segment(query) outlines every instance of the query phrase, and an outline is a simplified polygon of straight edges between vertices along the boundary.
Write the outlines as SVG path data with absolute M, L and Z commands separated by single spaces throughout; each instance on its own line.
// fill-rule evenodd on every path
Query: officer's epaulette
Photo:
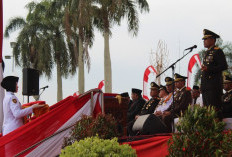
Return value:
M 221 48 L 217 47 L 214 47 L 214 50 L 219 50 Z

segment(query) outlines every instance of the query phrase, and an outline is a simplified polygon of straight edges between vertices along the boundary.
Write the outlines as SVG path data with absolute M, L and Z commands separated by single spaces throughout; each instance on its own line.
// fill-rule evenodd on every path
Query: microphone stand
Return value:
M 37 99 L 35 100 L 38 101 L 41 95 L 45 90 L 47 88 L 42 88 L 43 90 L 39 95 Z
M 175 65 L 187 55 L 191 52 L 192 52 L 193 48 L 189 50 L 189 52 L 184 55 L 175 62 L 172 64 L 162 72 L 155 77 L 157 78 L 159 77 L 169 69 L 171 68 L 172 70 L 172 77 L 174 81 L 175 67 Z M 174 93 L 175 85 L 173 81 L 172 85 L 173 89 L 172 94 L 173 92 L 172 97 L 173 95 L 173 101 L 171 105 L 171 110 L 173 113 L 174 107 L 174 101 L 175 101 L 174 97 Z M 171 121 L 172 127 L 172 131 L 174 134 L 175 129 L 174 122 L 174 116 L 172 113 L 171 115 L 172 123 Z

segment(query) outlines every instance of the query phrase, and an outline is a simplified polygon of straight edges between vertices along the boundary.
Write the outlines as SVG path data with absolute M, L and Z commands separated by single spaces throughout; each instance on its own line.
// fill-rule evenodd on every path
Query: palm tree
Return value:
M 58 10 L 54 7 L 54 3 L 48 0 L 45 0 L 35 6 L 33 14 L 36 16 L 40 16 L 41 20 L 42 23 L 46 25 L 48 29 L 44 31 L 48 33 L 48 36 L 47 36 L 50 40 L 50 44 L 52 48 L 52 52 L 54 60 L 56 64 L 57 70 L 57 101 L 59 101 L 63 99 L 62 88 L 62 77 L 68 78 L 67 77 L 69 74 L 69 69 L 70 69 L 75 72 L 76 65 L 74 64 L 70 64 L 73 66 L 69 66 L 69 60 L 70 60 L 69 55 L 67 47 L 65 40 L 66 39 L 64 27 L 64 20 L 63 22 L 64 16 L 64 9 L 62 10 Z M 73 72 L 71 73 L 74 74 Z
M 48 43 L 41 40 L 40 40 L 42 36 L 38 34 L 37 33 L 39 23 L 35 22 L 33 23 L 26 20 L 20 17 L 16 17 L 12 19 L 11 19 L 5 30 L 4 35 L 4 37 L 8 38 L 10 33 L 15 30 L 20 29 L 22 29 L 21 30 L 16 40 L 16 45 L 13 50 L 14 55 L 16 63 L 16 65 L 25 67 L 30 68 L 34 68 L 40 70 L 41 73 L 45 73 L 45 74 L 49 79 L 51 76 L 51 71 L 53 66 L 51 53 L 47 52 L 47 53 L 42 52 L 45 57 L 43 58 L 46 59 L 44 63 L 40 60 L 39 59 L 39 55 L 43 55 L 38 53 L 38 48 L 39 48 L 41 44 L 45 44 Z M 49 47 L 49 45 L 46 46 Z
M 79 67 L 78 74 L 78 81 L 79 93 L 83 93 L 85 90 L 85 86 L 84 67 L 84 63 L 86 63 L 89 70 L 90 66 L 90 60 L 89 56 L 88 49 L 93 43 L 94 34 L 93 33 L 93 22 L 94 10 L 95 6 L 93 4 L 93 0 L 57 0 L 56 3 L 61 7 L 59 8 L 65 7 L 66 13 L 65 12 L 66 29 L 66 33 L 68 37 L 68 42 L 70 46 L 70 48 L 73 47 L 74 49 L 75 55 L 74 53 L 74 58 L 78 58 L 78 69 Z
M 220 47 L 223 51 L 225 55 L 227 61 L 228 67 L 228 69 L 222 73 L 224 74 L 222 75 L 230 75 L 231 77 L 232 73 L 232 52 L 231 54 L 232 50 L 232 43 L 229 42 L 223 43 L 223 40 L 219 39 L 220 40 L 217 40 L 216 46 Z M 198 84 L 200 83 L 201 71 L 200 67 L 197 64 L 197 71 L 195 75 L 194 82 L 194 84 Z M 206 51 L 206 49 L 205 51 L 204 49 L 200 51 L 199 54 L 199 55 L 202 62 L 205 55 Z
M 133 32 L 133 35 L 137 35 L 139 24 L 138 14 L 137 12 L 136 5 L 138 5 L 141 12 L 145 11 L 149 11 L 149 7 L 147 1 L 145 0 L 137 0 L 133 1 L 129 0 L 98 0 L 97 3 L 98 3 L 97 7 L 96 15 L 94 23 L 99 30 L 103 33 L 104 41 L 104 70 L 105 88 L 105 92 L 110 93 L 112 92 L 112 77 L 111 62 L 109 44 L 109 38 L 111 33 L 111 29 L 115 24 L 119 25 L 122 20 L 122 19 L 127 18 L 128 24 L 128 28 L 129 32 Z
M 31 67 L 39 70 L 43 73 L 50 79 L 51 75 L 51 71 L 53 67 L 53 61 L 55 61 L 57 68 L 57 101 L 63 100 L 62 93 L 62 76 L 67 77 L 69 73 L 69 56 L 64 39 L 65 39 L 62 23 L 64 12 L 57 11 L 52 9 L 52 3 L 49 1 L 44 1 L 39 4 L 32 2 L 27 5 L 29 12 L 25 21 L 21 18 L 16 18 L 11 21 L 7 27 L 5 32 L 5 36 L 8 37 L 10 32 L 21 27 L 22 29 L 17 39 L 16 46 L 13 51 L 14 51 L 16 59 L 16 63 L 20 66 L 19 58 L 21 58 L 21 62 L 23 63 L 23 67 Z

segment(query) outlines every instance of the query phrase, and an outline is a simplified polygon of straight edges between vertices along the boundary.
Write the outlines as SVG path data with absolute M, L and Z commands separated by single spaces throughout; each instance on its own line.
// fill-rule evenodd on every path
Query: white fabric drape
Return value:
M 47 140 L 41 144 L 27 155 L 27 157 L 35 157 L 33 156 L 41 157 L 51 157 L 59 155 L 63 143 L 64 137 L 68 137 L 70 132 L 71 128 L 70 128 Z M 83 107 L 66 122 L 63 126 L 59 128 L 56 132 L 58 132 L 63 129 L 76 123 L 80 119 L 82 115 L 91 115 L 91 98 Z M 97 100 L 101 100 L 101 96 L 102 92 L 101 94 L 97 93 L 93 96 L 93 104 L 92 108 L 94 108 L 96 104 Z M 99 102 L 101 105 L 101 101 Z M 100 97 L 99 99 L 97 98 Z

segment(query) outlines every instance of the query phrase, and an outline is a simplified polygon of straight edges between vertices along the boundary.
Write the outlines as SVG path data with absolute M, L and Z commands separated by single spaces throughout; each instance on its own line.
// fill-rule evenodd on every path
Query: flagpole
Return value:
M 0 9 L 1 7 L 0 16 L 0 32 L 1 30 L 0 37 L 0 82 L 2 82 L 3 76 L 3 68 L 2 63 L 3 65 L 2 54 L 2 50 L 3 34 L 3 4 L 2 0 L 0 0 Z M 3 117 L 3 100 L 5 92 L 3 88 L 0 85 L 0 133 L 2 133 Z

